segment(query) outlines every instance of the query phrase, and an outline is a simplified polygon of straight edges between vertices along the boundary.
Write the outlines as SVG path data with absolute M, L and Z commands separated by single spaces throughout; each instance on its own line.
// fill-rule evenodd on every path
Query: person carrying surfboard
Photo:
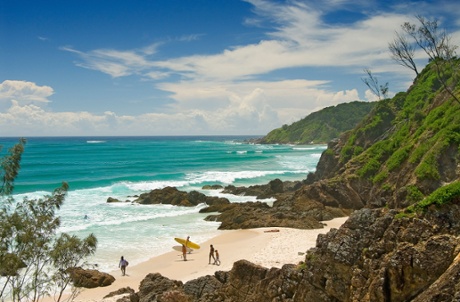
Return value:
M 186 243 L 185 241 L 185 246 L 188 247 L 188 244 L 190 240 L 190 236 L 187 236 Z
M 214 248 L 212 244 L 210 246 L 209 260 L 209 264 L 211 264 L 211 257 L 212 257 L 214 261 L 214 265 L 216 260 L 215 258 L 214 253 Z
M 183 243 L 182 248 L 183 260 L 186 261 L 187 261 L 186 257 L 187 249 L 185 245 Z

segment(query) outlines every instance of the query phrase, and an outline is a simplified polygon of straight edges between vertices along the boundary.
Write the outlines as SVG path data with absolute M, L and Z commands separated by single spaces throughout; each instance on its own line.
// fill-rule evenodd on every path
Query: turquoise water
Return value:
M 191 208 L 178 207 L 167 205 L 136 205 L 129 203 L 109 204 L 105 202 L 109 196 L 123 200 L 133 200 L 132 196 L 155 189 L 173 186 L 185 191 L 196 190 L 208 195 L 227 197 L 232 202 L 254 201 L 255 197 L 226 195 L 214 190 L 202 190 L 203 185 L 212 184 L 243 186 L 266 183 L 276 178 L 283 180 L 303 180 L 308 173 L 314 171 L 322 151 L 326 149 L 325 145 L 292 146 L 288 145 L 260 145 L 243 143 L 249 136 L 203 137 L 98 137 L 28 138 L 23 156 L 20 174 L 15 183 L 15 194 L 18 199 L 23 197 L 38 198 L 50 193 L 64 181 L 68 182 L 70 189 L 63 207 L 58 213 L 62 219 L 61 231 L 83 236 L 94 233 L 98 239 L 98 252 L 89 262 L 97 264 L 101 270 L 109 271 L 117 268 L 119 257 L 123 254 L 133 265 L 170 250 L 176 242 L 171 238 L 191 236 L 194 242 L 200 243 L 216 235 L 219 223 L 203 221 L 205 214 L 198 214 L 203 205 Z M 4 148 L 3 153 L 19 140 L 12 138 L 0 138 L 0 143 Z

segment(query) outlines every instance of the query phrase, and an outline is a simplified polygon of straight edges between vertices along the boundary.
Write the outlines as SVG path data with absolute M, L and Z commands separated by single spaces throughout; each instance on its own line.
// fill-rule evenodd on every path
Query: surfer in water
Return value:
M 214 265 L 216 260 L 214 254 L 214 249 L 213 245 L 210 245 L 209 261 L 209 264 L 211 264 L 211 259 L 212 257 L 214 261 Z

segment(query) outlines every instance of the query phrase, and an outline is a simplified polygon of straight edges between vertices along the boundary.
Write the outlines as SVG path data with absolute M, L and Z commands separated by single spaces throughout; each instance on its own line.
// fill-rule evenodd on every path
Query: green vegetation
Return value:
M 443 176 L 446 168 L 443 161 L 449 150 L 460 150 L 460 105 L 446 91 L 437 79 L 437 72 L 434 63 L 430 63 L 426 68 L 421 71 L 413 86 L 405 93 L 399 93 L 393 99 L 379 101 L 371 112 L 357 127 L 346 134 L 347 139 L 341 150 L 338 161 L 341 165 L 349 167 L 348 171 L 362 179 L 369 180 L 388 196 L 388 190 L 395 192 L 400 189 L 412 185 L 417 188 L 425 186 L 424 190 L 410 191 L 407 202 L 412 203 L 422 200 L 425 195 L 420 192 L 430 192 L 429 185 L 444 181 Z M 460 155 L 448 153 L 458 160 Z M 458 95 L 459 87 L 455 91 Z M 455 60 L 458 65 L 460 60 Z
M 67 272 L 68 268 L 83 266 L 85 258 L 93 254 L 96 249 L 97 240 L 92 234 L 83 239 L 63 233 L 57 234 L 60 223 L 60 218 L 56 216 L 56 212 L 62 206 L 69 186 L 65 183 L 49 196 L 36 200 L 25 199 L 17 202 L 11 195 L 14 187 L 14 181 L 19 173 L 21 156 L 24 150 L 25 140 L 23 139 L 9 150 L 10 154 L 3 157 L 1 175 L 3 183 L 0 189 L 0 301 L 40 301 L 46 296 L 52 296 L 55 301 L 61 301 L 63 293 L 67 288 L 71 288 L 71 296 L 68 300 L 73 300 L 79 291 L 72 284 L 72 280 Z
M 460 198 L 460 181 L 457 181 L 439 188 L 432 193 L 427 197 L 421 201 L 415 204 L 410 207 L 417 211 L 418 210 L 426 210 L 429 206 L 434 205 L 440 206 L 451 202 Z
M 274 129 L 259 141 L 262 143 L 280 143 L 284 144 L 289 143 L 301 144 L 322 143 L 326 143 L 333 139 L 338 137 L 341 133 L 354 128 L 374 107 L 376 103 L 362 102 L 356 101 L 354 102 L 346 103 L 335 106 L 325 108 L 317 112 L 311 114 L 301 120 L 289 125 L 284 125 L 280 128 Z
M 415 217 L 417 214 L 422 213 L 432 206 L 440 206 L 456 201 L 460 201 L 460 181 L 456 181 L 452 183 L 439 188 L 433 192 L 428 196 L 422 200 L 415 203 L 411 205 L 402 211 L 396 216 L 397 218 L 410 217 Z M 418 198 L 422 196 L 421 193 L 414 193 L 418 195 Z

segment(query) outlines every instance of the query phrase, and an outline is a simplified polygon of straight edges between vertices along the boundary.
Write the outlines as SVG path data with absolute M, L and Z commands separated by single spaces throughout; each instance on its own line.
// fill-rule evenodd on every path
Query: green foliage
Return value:
M 365 165 L 358 170 L 357 173 L 360 177 L 367 178 L 368 178 L 374 175 L 379 169 L 381 165 L 379 161 L 375 159 L 371 159 L 365 163 Z
M 299 144 L 322 143 L 326 143 L 333 139 L 338 137 L 342 133 L 355 127 L 362 119 L 366 115 L 373 109 L 376 103 L 362 102 L 354 101 L 356 102 L 345 103 L 330 107 L 327 107 L 317 112 L 315 112 L 300 120 L 290 125 L 284 125 L 280 128 L 275 129 L 268 133 L 265 137 L 261 139 L 261 143 L 294 143 Z
M 386 170 L 382 170 L 384 171 L 381 171 L 372 179 L 373 183 L 378 183 L 382 182 L 386 179 L 388 178 L 388 172 Z
M 9 150 L 10 154 L 3 157 L 1 161 L 1 165 L 0 176 L 2 180 L 2 184 L 0 188 L 0 196 L 5 195 L 11 194 L 14 188 L 14 181 L 17 176 L 19 172 L 20 166 L 20 162 L 24 148 L 25 143 L 26 145 L 26 140 L 22 138 L 14 147 Z
M 459 200 L 460 196 L 460 181 L 457 181 L 450 184 L 441 187 L 436 190 L 424 199 L 415 204 L 412 205 L 405 209 L 403 213 L 409 214 L 423 212 L 427 210 L 431 205 L 440 206 L 452 202 L 455 200 Z
M 325 150 L 323 154 L 330 156 L 334 156 L 334 154 L 335 154 L 333 150 L 328 148 L 328 149 Z
M 68 190 L 68 185 L 64 183 L 49 196 L 36 200 L 26 198 L 21 201 L 15 201 L 13 197 L 6 195 L 12 193 L 14 180 L 18 173 L 25 140 L 21 140 L 14 148 L 10 149 L 10 155 L 4 157 L 2 164 L 4 182 L 2 192 L 3 196 L 0 200 L 0 268 L 0 300 L 23 301 L 40 301 L 46 296 L 54 295 L 55 301 L 61 301 L 63 291 L 72 283 L 70 277 L 66 272 L 67 268 L 84 265 L 84 259 L 95 253 L 97 241 L 93 234 L 83 240 L 63 233 L 58 236 L 57 232 L 60 225 L 60 220 L 56 213 L 62 205 Z M 75 294 L 77 292 L 74 287 L 71 293 Z
M 413 149 L 411 145 L 404 147 L 395 151 L 390 157 L 387 162 L 387 167 L 389 171 L 392 171 L 396 169 L 401 166 L 404 161 L 408 158 L 410 150 Z
M 413 203 L 421 201 L 424 197 L 424 194 L 420 191 L 418 187 L 414 185 L 410 185 L 406 187 L 407 191 L 407 198 Z
M 437 166 L 437 163 L 435 159 L 431 153 L 428 157 L 419 164 L 415 170 L 415 175 L 421 180 L 438 180 L 440 177 Z

